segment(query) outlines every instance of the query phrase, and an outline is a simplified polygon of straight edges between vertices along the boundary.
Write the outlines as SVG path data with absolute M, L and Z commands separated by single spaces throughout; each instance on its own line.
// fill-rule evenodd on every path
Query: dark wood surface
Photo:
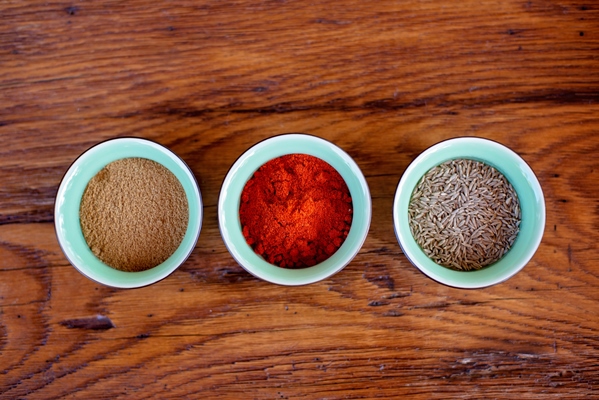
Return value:
M 595 1 L 358 1 L 354 0 L 278 1 L 52 1 L 0 1 L 0 399 L 241 398 L 471 398 L 554 399 L 599 397 L 599 254 L 597 247 L 599 216 L 599 6 Z M 221 182 L 235 159 L 256 141 L 285 132 L 305 132 L 328 139 L 346 150 L 362 168 L 373 195 L 373 221 L 361 253 L 343 271 L 324 281 L 295 289 L 272 285 L 248 275 L 229 255 L 219 235 L 216 206 Z M 423 276 L 402 254 L 392 228 L 391 207 L 396 186 L 407 165 L 424 149 L 446 138 L 474 135 L 499 141 L 519 153 L 534 169 L 546 194 L 547 222 L 541 248 L 517 276 L 491 288 L 467 291 L 445 287 Z M 169 278 L 144 289 L 118 290 L 98 285 L 79 274 L 63 256 L 53 232 L 53 200 L 62 176 L 75 157 L 97 142 L 122 135 L 151 138 L 173 150 L 189 164 L 198 179 L 206 208 L 201 236 L 190 259 Z

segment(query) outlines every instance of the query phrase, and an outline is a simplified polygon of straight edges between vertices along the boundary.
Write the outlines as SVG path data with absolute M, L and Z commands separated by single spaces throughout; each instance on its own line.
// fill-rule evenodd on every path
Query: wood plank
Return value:
M 504 398 L 533 399 L 594 398 L 599 387 L 598 256 L 596 234 L 599 223 L 599 60 L 599 6 L 573 1 L 460 1 L 303 2 L 242 0 L 178 2 L 135 0 L 71 3 L 6 1 L 0 4 L 0 306 L 0 398 L 368 398 Z M 332 141 L 354 157 L 366 177 L 373 199 L 373 222 L 363 249 L 343 271 L 321 282 L 297 288 L 280 287 L 253 278 L 232 259 L 220 237 L 216 208 L 222 180 L 237 157 L 258 141 L 285 132 L 306 132 Z M 519 153 L 537 174 L 546 198 L 547 221 L 543 242 L 532 260 L 518 275 L 501 284 L 481 290 L 460 290 L 443 286 L 422 275 L 402 254 L 393 230 L 391 209 L 397 183 L 410 162 L 426 148 L 444 139 L 473 135 L 499 141 Z M 199 182 L 205 207 L 201 236 L 189 260 L 167 279 L 143 289 L 121 290 L 101 286 L 80 275 L 63 256 L 54 234 L 54 198 L 64 171 L 83 151 L 102 140 L 123 136 L 146 137 L 167 146 L 188 163 Z

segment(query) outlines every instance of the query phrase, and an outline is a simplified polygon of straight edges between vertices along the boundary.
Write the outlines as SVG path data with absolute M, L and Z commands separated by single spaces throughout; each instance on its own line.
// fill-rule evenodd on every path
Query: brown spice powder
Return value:
M 116 269 L 129 272 L 143 271 L 159 265 L 172 255 L 181 243 L 188 225 L 188 204 L 184 189 L 172 172 L 162 165 L 152 160 L 141 158 L 126 158 L 112 162 L 106 166 L 91 179 L 83 194 L 80 209 L 80 218 L 83 235 L 93 253 L 106 264 Z

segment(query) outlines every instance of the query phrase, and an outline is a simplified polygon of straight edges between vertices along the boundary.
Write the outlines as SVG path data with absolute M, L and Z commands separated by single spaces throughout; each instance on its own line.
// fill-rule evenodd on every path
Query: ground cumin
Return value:
M 285 268 L 300 268 L 311 267 L 327 259 L 338 250 L 347 237 L 351 225 L 353 212 L 352 201 L 348 187 L 341 175 L 330 165 L 321 159 L 305 154 L 290 154 L 271 160 L 258 169 L 246 184 L 241 196 L 240 217 L 244 237 L 250 246 L 269 263 Z
M 125 158 L 110 163 L 92 178 L 85 189 L 80 206 L 80 218 L 83 235 L 93 253 L 106 264 L 116 269 L 129 272 L 143 271 L 155 267 L 171 256 L 181 243 L 188 225 L 188 203 L 183 187 L 173 173 L 157 162 L 142 158 Z

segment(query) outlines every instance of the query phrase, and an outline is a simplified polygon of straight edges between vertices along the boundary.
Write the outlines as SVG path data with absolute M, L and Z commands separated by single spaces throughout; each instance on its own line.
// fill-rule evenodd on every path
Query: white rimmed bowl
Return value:
M 236 160 L 224 180 L 219 197 L 218 208 L 219 227 L 225 244 L 234 259 L 249 273 L 259 278 L 272 283 L 291 286 L 310 284 L 327 278 L 343 269 L 359 252 L 367 236 L 370 226 L 372 209 L 369 188 L 361 170 L 351 157 L 340 148 L 328 141 L 314 136 L 303 134 L 282 134 L 260 142 L 250 148 Z M 243 236 L 239 215 L 240 197 L 246 183 L 258 168 L 270 160 L 288 154 L 299 154 L 297 153 L 312 155 L 325 161 L 338 171 L 345 181 L 349 189 L 353 204 L 353 219 L 348 236 L 340 248 L 328 259 L 312 267 L 300 269 L 285 269 L 268 263 L 249 246 Z
M 505 281 L 517 273 L 530 261 L 541 242 L 545 225 L 545 206 L 543 193 L 539 182 L 531 168 L 518 154 L 499 143 L 486 139 L 470 137 L 464 137 L 443 141 L 429 148 L 419 155 L 408 167 L 402 176 L 396 190 L 393 206 L 393 222 L 398 241 L 404 253 L 411 263 L 426 275 L 438 282 L 452 287 L 473 289 L 490 286 Z M 423 175 L 432 168 L 446 161 L 460 158 L 471 159 L 485 163 L 495 168 L 505 176 L 515 189 L 520 203 L 521 213 L 520 231 L 510 250 L 498 261 L 484 268 L 474 271 L 455 271 L 437 264 L 426 255 L 411 234 L 408 218 L 408 209 L 412 193 Z
M 68 169 L 61 182 L 56 196 L 54 213 L 56 234 L 59 244 L 70 263 L 83 275 L 99 283 L 116 288 L 135 288 L 150 285 L 166 277 L 178 268 L 188 257 L 196 245 L 201 228 L 203 209 L 200 191 L 192 171 L 177 155 L 161 145 L 149 140 L 138 138 L 115 138 L 100 143 L 92 147 L 79 156 Z M 159 163 L 168 169 L 175 175 L 182 185 L 187 197 L 189 212 L 189 218 L 187 230 L 179 247 L 169 258 L 156 267 L 140 272 L 126 272 L 117 270 L 106 265 L 92 253 L 82 233 L 79 216 L 80 203 L 87 184 L 104 166 L 113 161 L 131 157 L 139 157 L 149 159 Z

